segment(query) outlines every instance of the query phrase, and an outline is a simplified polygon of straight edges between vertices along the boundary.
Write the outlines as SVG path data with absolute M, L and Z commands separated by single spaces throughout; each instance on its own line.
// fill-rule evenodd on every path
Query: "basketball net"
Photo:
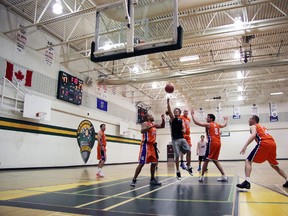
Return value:
M 46 115 L 48 114 L 45 112 L 37 112 L 36 115 L 37 118 L 41 120 L 44 120 Z

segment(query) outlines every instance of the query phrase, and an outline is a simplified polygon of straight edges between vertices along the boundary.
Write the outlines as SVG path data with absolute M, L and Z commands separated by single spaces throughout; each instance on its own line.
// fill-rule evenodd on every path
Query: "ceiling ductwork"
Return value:
M 79 74 L 89 86 L 91 79 L 102 84 L 123 86 L 117 86 L 117 92 L 131 102 L 142 101 L 149 105 L 155 113 L 162 112 L 166 95 L 164 88 L 167 82 L 173 83 L 175 87 L 171 100 L 172 104 L 179 103 L 179 107 L 184 106 L 200 106 L 206 108 L 214 106 L 215 96 L 221 96 L 221 100 L 227 107 L 236 105 L 265 104 L 270 101 L 287 103 L 288 87 L 287 67 L 288 37 L 287 0 L 255 0 L 251 1 L 221 0 L 163 0 L 129 0 L 130 3 L 138 3 L 133 7 L 134 15 L 130 10 L 135 26 L 134 32 L 136 37 L 142 39 L 145 43 L 135 46 L 136 48 L 157 43 L 167 37 L 169 41 L 175 22 L 171 15 L 178 12 L 178 19 L 183 29 L 183 45 L 181 49 L 164 52 L 159 52 L 100 63 L 92 63 L 89 59 L 90 50 L 89 45 L 95 36 L 96 12 L 99 11 L 101 46 L 108 42 L 115 43 L 125 41 L 128 30 L 125 26 L 130 19 L 125 19 L 127 0 L 107 0 L 63 1 L 63 14 L 59 16 L 53 13 L 50 7 L 54 1 L 6 0 L 0 3 L 3 18 L 9 20 L 12 12 L 21 18 L 30 37 L 39 30 L 55 39 L 52 46 L 47 46 L 46 41 L 40 37 L 41 43 L 28 42 L 29 49 L 34 49 L 42 55 L 47 48 L 55 46 L 55 57 L 59 50 L 61 64 L 74 74 Z M 23 28 L 12 22 L 3 26 L 3 37 L 15 41 L 15 33 Z M 244 51 L 249 50 L 252 45 L 252 56 L 246 64 L 239 46 Z M 198 56 L 197 60 L 180 61 L 180 57 L 188 57 L 194 55 Z M 255 39 L 248 41 L 242 39 L 253 34 Z M 282 95 L 271 96 L 272 93 L 284 92 Z M 241 18 L 242 23 L 236 23 L 237 18 Z M 139 67 L 139 71 L 134 71 L 134 67 Z
M 162 0 L 145 5 L 140 5 L 135 7 L 135 20 L 140 20 L 144 18 L 150 18 L 173 12 L 174 6 L 173 1 L 171 0 L 170 1 L 166 0 Z M 226 2 L 228 1 L 226 0 L 179 0 L 178 3 L 178 11 L 186 10 L 188 9 L 206 6 L 208 5 L 221 3 Z M 125 22 L 126 20 L 124 16 L 125 12 L 123 8 L 115 7 L 103 11 L 104 14 L 110 19 L 121 22 Z M 95 6 L 100 6 L 107 5 L 107 0 L 91 0 L 97 5 Z M 126 1 L 123 1 L 123 5 L 124 3 Z
M 196 76 L 203 76 L 203 74 L 207 74 L 205 75 L 216 73 L 222 73 L 247 69 L 251 69 L 255 68 L 264 67 L 262 68 L 269 67 L 284 66 L 288 64 L 288 60 L 277 60 L 279 61 L 272 60 L 274 61 L 256 62 L 251 62 L 243 65 L 242 63 L 234 64 L 230 64 L 225 66 L 221 66 L 204 69 L 197 70 L 197 69 L 193 70 L 189 70 L 185 72 L 177 72 L 171 73 L 168 77 L 167 75 L 161 76 L 151 76 L 146 78 L 130 79 L 101 79 L 97 81 L 101 84 L 112 85 L 114 85 L 135 84 L 136 83 L 146 83 L 156 81 L 154 80 L 160 81 L 164 81 L 174 79 L 186 78 Z

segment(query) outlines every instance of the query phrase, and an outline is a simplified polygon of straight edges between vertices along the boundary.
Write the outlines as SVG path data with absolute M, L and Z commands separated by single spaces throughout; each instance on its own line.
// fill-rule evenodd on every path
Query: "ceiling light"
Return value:
M 273 92 L 275 93 L 270 93 L 271 96 L 276 95 L 282 95 L 284 93 L 282 92 Z
M 102 48 L 104 49 L 102 50 L 108 50 L 112 48 L 112 44 L 109 42 L 105 42 L 105 44 Z
M 132 72 L 138 74 L 139 72 L 139 66 L 135 65 L 134 65 L 132 69 Z
M 244 96 L 239 95 L 238 97 L 238 101 L 243 100 L 244 100 Z
M 166 93 L 165 98 L 165 99 L 169 99 L 167 98 L 171 99 L 172 98 L 171 94 Z
M 235 27 L 238 28 L 242 28 L 244 23 L 242 22 L 242 18 L 240 17 L 235 17 L 234 22 Z
M 243 91 L 243 86 L 238 86 L 237 89 L 237 91 Z
M 180 62 L 184 62 L 188 61 L 199 60 L 199 55 L 194 55 L 190 56 L 184 56 L 179 58 Z
M 157 88 L 157 83 L 155 82 L 153 83 L 152 84 L 152 88 L 155 89 Z
M 110 40 L 109 40 L 105 42 L 104 45 L 101 46 L 97 49 L 100 50 L 105 50 L 103 51 L 114 49 L 118 49 L 123 48 L 125 47 L 125 43 L 121 43 L 113 44 L 114 43 Z
M 241 57 L 240 53 L 237 49 L 234 53 L 234 59 L 240 59 Z
M 60 0 L 56 0 L 56 2 L 53 6 L 53 13 L 57 14 L 61 14 L 64 12 L 62 10 L 63 8 Z
M 238 71 L 237 74 L 237 78 L 240 79 L 244 78 L 243 72 L 242 71 Z

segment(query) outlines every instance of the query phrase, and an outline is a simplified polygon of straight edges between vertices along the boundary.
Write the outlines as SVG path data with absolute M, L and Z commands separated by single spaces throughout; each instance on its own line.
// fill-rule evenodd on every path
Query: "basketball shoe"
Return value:
M 185 162 L 181 162 L 180 165 L 180 166 L 183 170 L 187 170 L 187 166 L 183 163 Z
M 153 186 L 161 186 L 162 184 L 154 178 L 150 180 L 150 185 Z
M 179 170 L 176 174 L 176 178 L 179 180 L 181 180 L 181 174 Z
M 130 185 L 130 186 L 135 187 L 137 180 L 135 180 L 133 179 Z
M 100 172 L 101 173 L 97 173 L 96 176 L 99 177 L 104 177 L 104 174 Z
M 187 169 L 186 169 L 191 176 L 193 176 L 193 174 L 192 167 L 188 168 L 187 166 Z
M 226 176 L 222 176 L 218 178 L 217 177 L 217 181 L 221 181 L 228 182 L 228 177 Z
M 235 186 L 241 189 L 250 189 L 251 186 L 249 182 L 245 180 L 245 181 L 240 184 L 238 184 Z

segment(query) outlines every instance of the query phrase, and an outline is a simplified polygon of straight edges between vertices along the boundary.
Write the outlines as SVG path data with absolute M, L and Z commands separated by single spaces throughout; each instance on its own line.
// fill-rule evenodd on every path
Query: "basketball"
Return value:
M 168 83 L 165 87 L 165 91 L 168 93 L 173 93 L 174 89 L 174 85 L 170 83 Z

